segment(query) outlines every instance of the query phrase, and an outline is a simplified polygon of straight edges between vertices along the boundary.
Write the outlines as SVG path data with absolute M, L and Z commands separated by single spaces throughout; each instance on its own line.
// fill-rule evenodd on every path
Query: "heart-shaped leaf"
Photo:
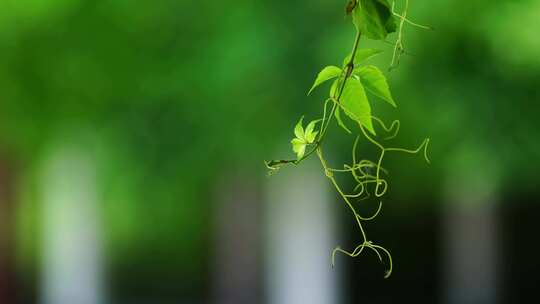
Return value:
M 371 113 L 371 108 L 363 86 L 358 78 L 352 78 L 347 79 L 340 101 L 340 103 L 346 115 L 357 122 L 375 135 L 375 131 L 373 127 Z
M 369 92 L 391 104 L 392 106 L 397 107 L 395 102 L 392 97 L 386 78 L 382 72 L 378 68 L 374 66 L 364 66 L 354 70 L 353 73 L 359 77 L 362 84 Z
M 396 32 L 396 24 L 389 4 L 387 0 L 359 0 L 353 11 L 353 22 L 361 34 L 371 39 L 380 40 L 384 40 L 388 33 Z
M 313 85 L 310 90 L 309 89 L 308 95 L 318 86 L 324 82 L 331 79 L 335 78 L 341 75 L 342 71 L 339 67 L 333 66 L 327 66 L 320 71 Z

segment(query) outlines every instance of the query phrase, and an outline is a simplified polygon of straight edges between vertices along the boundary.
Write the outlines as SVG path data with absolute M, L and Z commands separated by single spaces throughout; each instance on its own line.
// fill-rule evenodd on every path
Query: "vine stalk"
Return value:
M 358 54 L 361 36 L 385 41 L 387 27 L 394 17 L 400 19 L 397 40 L 394 47 L 392 66 L 396 64 L 403 49 L 402 42 L 402 30 L 405 23 L 427 28 L 414 23 L 407 18 L 408 0 L 406 0 L 404 11 L 400 14 L 396 13 L 393 0 L 391 10 L 385 0 L 376 0 L 383 4 L 375 9 L 386 10 L 387 14 L 376 14 L 368 9 L 374 0 L 366 0 L 366 8 L 360 6 L 358 0 L 350 0 L 346 9 L 347 14 L 353 13 L 353 22 L 356 27 L 356 33 L 350 56 L 341 68 L 334 66 L 325 67 L 319 74 L 311 90 L 323 82 L 335 78 L 330 90 L 330 96 L 324 102 L 322 118 L 310 122 L 304 130 L 301 119 L 294 128 L 295 138 L 290 141 L 298 158 L 291 160 L 276 160 L 265 162 L 271 173 L 276 172 L 281 166 L 290 164 L 297 165 L 307 158 L 316 153 L 326 176 L 350 210 L 361 233 L 362 241 L 350 252 L 338 246 L 332 252 L 332 266 L 334 265 L 336 253 L 341 253 L 355 258 L 366 248 L 372 250 L 382 263 L 383 255 L 389 260 L 385 278 L 389 277 L 393 270 L 392 256 L 387 249 L 370 241 L 363 226 L 363 222 L 373 220 L 381 212 L 382 204 L 380 200 L 377 210 L 369 216 L 361 216 L 353 203 L 369 198 L 371 189 L 373 189 L 375 198 L 381 198 L 388 190 L 388 183 L 384 176 L 389 172 L 381 165 L 388 151 L 415 154 L 423 149 L 424 157 L 428 163 L 427 150 L 429 138 L 425 139 L 416 149 L 407 149 L 392 147 L 387 148 L 368 132 L 375 133 L 372 121 L 377 123 L 387 133 L 383 140 L 389 140 L 397 136 L 401 124 L 397 119 L 388 126 L 380 119 L 372 115 L 364 87 L 378 97 L 396 107 L 383 73 L 374 66 L 359 66 L 357 71 L 355 65 L 367 59 L 364 55 Z M 324 157 L 323 142 L 327 135 L 329 126 L 334 116 L 341 127 L 351 133 L 339 116 L 340 107 L 348 117 L 357 123 L 363 136 L 371 143 L 379 149 L 379 154 L 376 162 L 366 159 L 357 159 L 357 150 L 360 136 L 356 137 L 352 149 L 352 164 L 344 164 L 342 168 L 331 168 Z M 346 192 L 336 181 L 335 173 L 349 173 L 357 184 L 351 193 Z M 388 19 L 380 20 L 380 24 L 365 22 L 370 19 L 384 18 Z M 367 54 L 378 54 L 378 50 L 366 49 Z M 320 122 L 320 130 L 314 131 L 315 125 Z M 355 85 L 347 86 L 349 80 Z
M 369 241 L 362 224 L 362 220 L 368 221 L 374 218 L 379 212 L 381 208 L 381 203 L 375 215 L 366 218 L 359 215 L 355 208 L 348 197 L 355 197 L 345 193 L 338 184 L 332 172 L 339 169 L 329 168 L 323 156 L 322 143 L 331 120 L 338 106 L 340 106 L 340 100 L 346 85 L 347 80 L 350 78 L 354 69 L 354 61 L 359 46 L 361 35 L 360 31 L 357 31 L 354 42 L 350 58 L 346 65 L 344 70 L 341 76 L 343 80 L 339 89 L 332 98 L 333 104 L 332 109 L 329 114 L 325 125 L 326 112 L 324 113 L 320 136 L 317 141 L 314 148 L 304 158 L 315 151 L 324 170 L 326 176 L 331 182 L 334 187 L 353 214 L 358 227 L 361 232 L 362 238 L 362 244 L 358 246 L 351 252 L 345 250 L 338 246 L 332 252 L 332 267 L 334 266 L 336 253 L 340 252 L 349 256 L 354 257 L 358 256 L 366 247 L 373 250 L 382 262 L 382 258 L 377 249 L 383 250 L 389 259 L 389 268 L 385 274 L 385 278 L 390 277 L 392 270 L 392 258 L 389 252 L 384 248 Z M 377 190 L 380 183 L 379 178 L 379 169 L 376 175 L 377 185 Z M 380 168 L 383 153 L 376 168 Z M 353 152 L 353 159 L 355 156 L 354 152 L 356 149 L 357 139 L 355 142 L 355 148 Z M 362 195 L 363 188 L 358 195 Z M 355 169 L 352 168 L 353 175 Z M 364 133 L 362 126 L 360 127 Z M 326 103 L 325 108 L 326 111 Z

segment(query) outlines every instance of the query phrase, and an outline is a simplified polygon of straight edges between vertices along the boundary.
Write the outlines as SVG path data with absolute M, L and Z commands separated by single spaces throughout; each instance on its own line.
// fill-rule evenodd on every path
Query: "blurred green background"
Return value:
M 96 303 L 196 303 L 219 302 L 213 293 L 218 223 L 222 198 L 253 190 L 254 204 L 263 204 L 268 179 L 263 160 L 293 157 L 289 147 L 293 126 L 301 115 L 313 118 L 320 115 L 325 89 L 307 98 L 306 94 L 316 74 L 324 65 L 339 65 L 351 49 L 355 29 L 344 13 L 345 1 L 177 1 L 3 0 L 0 4 L 0 177 L 1 288 L 0 303 L 47 303 L 46 270 L 47 222 L 66 222 L 66 217 L 45 211 L 47 198 L 65 191 L 77 198 L 72 183 L 87 185 L 77 172 L 80 159 L 95 184 L 96 218 L 102 241 L 101 252 L 107 296 Z M 425 137 L 431 138 L 429 167 L 419 156 L 398 155 L 387 160 L 386 166 L 392 172 L 390 193 L 383 213 L 370 227 L 376 240 L 389 246 L 397 260 L 396 273 L 387 282 L 380 278 L 381 267 L 372 256 L 343 260 L 342 302 L 353 303 L 359 298 L 379 303 L 389 303 L 403 292 L 429 303 L 447 301 L 444 273 L 445 210 L 455 196 L 469 198 L 495 197 L 495 235 L 499 243 L 496 299 L 499 303 L 533 294 L 534 274 L 539 270 L 536 219 L 539 198 L 540 128 L 538 121 L 540 106 L 540 0 L 411 1 L 408 16 L 417 22 L 435 27 L 433 32 L 406 26 L 403 41 L 407 52 L 397 70 L 387 73 L 398 106 L 397 110 L 375 102 L 375 114 L 388 120 L 400 119 L 403 127 L 395 145 L 414 147 Z M 336 163 L 347 159 L 353 139 L 333 125 L 325 153 Z M 352 241 L 357 237 L 353 224 L 338 199 L 332 196 L 342 234 Z M 254 299 L 263 303 L 272 298 L 266 288 L 264 258 L 260 258 Z M 385 52 L 370 62 L 386 69 L 390 64 L 392 44 L 362 40 L 360 46 L 382 48 Z M 254 230 L 264 216 L 264 209 L 255 212 Z M 265 256 L 264 245 L 260 245 L 257 256 Z M 225 222 L 236 221 L 234 212 Z M 411 239 L 400 237 L 405 230 Z M 269 179 L 282 179 L 279 173 Z M 227 185 L 233 179 L 237 188 Z

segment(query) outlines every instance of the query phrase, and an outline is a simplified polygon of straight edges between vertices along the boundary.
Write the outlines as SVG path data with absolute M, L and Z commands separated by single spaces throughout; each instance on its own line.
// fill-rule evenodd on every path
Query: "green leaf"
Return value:
M 334 115 L 337 121 L 339 126 L 343 128 L 346 132 L 350 134 L 352 133 L 343 122 L 341 118 L 340 109 L 341 108 L 336 108 Z
M 387 0 L 358 0 L 358 4 L 353 11 L 353 22 L 361 34 L 371 39 L 380 40 L 384 40 L 388 34 L 396 31 L 396 24 L 391 11 L 391 8 Z
M 341 75 L 342 71 L 339 67 L 333 66 L 328 66 L 324 68 L 319 73 L 313 85 L 310 90 L 309 89 L 308 95 L 318 86 L 324 82 L 328 80 L 332 79 Z
M 301 159 L 304 156 L 306 147 L 306 143 L 302 140 L 298 138 L 295 138 L 291 140 L 291 142 L 293 151 L 297 154 L 297 159 Z
M 291 140 L 292 147 L 293 151 L 297 154 L 297 160 L 301 159 L 305 153 L 306 146 L 314 142 L 319 131 L 313 131 L 317 122 L 321 120 L 317 120 L 311 121 L 304 130 L 303 125 L 302 127 L 303 116 L 296 125 L 294 131 L 296 137 Z
M 358 49 L 356 52 L 355 59 L 354 57 L 353 63 L 355 66 L 362 62 L 375 56 L 383 52 L 382 50 L 376 49 Z M 351 54 L 350 54 L 344 59 L 343 64 L 343 66 L 346 66 L 350 60 L 351 56 Z
M 368 130 L 375 135 L 375 131 L 373 127 L 371 115 L 371 108 L 367 97 L 364 89 L 361 83 L 358 79 L 354 78 L 349 78 L 346 83 L 340 102 L 345 112 L 349 117 L 357 122 Z
M 307 143 L 311 143 L 310 144 L 314 142 L 317 134 L 318 134 L 318 131 L 313 132 L 307 133 L 306 134 L 306 139 Z
M 296 137 L 300 139 L 304 139 L 304 130 L 302 125 L 303 119 L 303 115 L 296 125 L 294 129 L 294 133 Z
M 315 139 L 315 137 L 318 132 L 313 132 L 314 127 L 317 122 L 316 120 L 312 121 L 307 125 L 307 126 L 305 130 L 305 135 L 304 137 L 307 143 L 313 143 L 313 142 Z
M 337 107 L 334 113 L 334 115 L 337 121 L 339 126 L 341 126 L 344 130 L 350 134 L 351 133 L 352 133 L 343 122 L 341 118 L 340 111 L 341 113 L 340 107 Z M 334 97 L 338 88 L 340 81 L 339 79 L 338 79 L 333 82 L 333 83 L 330 90 L 330 97 Z
M 317 121 L 311 121 L 307 126 L 305 130 L 305 133 L 306 135 L 312 132 L 314 128 Z
M 392 106 L 397 107 L 395 102 L 392 97 L 386 78 L 382 72 L 376 67 L 371 65 L 369 66 L 365 66 L 354 70 L 353 73 L 359 77 L 362 84 L 369 92 L 391 104 Z

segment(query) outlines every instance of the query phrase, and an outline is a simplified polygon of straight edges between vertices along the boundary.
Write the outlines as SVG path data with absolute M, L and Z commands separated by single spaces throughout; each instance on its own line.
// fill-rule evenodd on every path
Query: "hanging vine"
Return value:
M 406 149 L 382 144 L 397 136 L 401 124 L 397 119 L 388 126 L 379 118 L 372 114 L 368 93 L 392 106 L 397 107 L 385 76 L 377 66 L 365 64 L 366 60 L 383 52 L 375 49 L 363 49 L 359 48 L 361 38 L 386 41 L 388 34 L 397 32 L 390 69 L 395 68 L 404 52 L 402 33 L 404 25 L 408 24 L 422 28 L 430 28 L 410 21 L 407 17 L 408 0 L 404 0 L 402 13 L 396 12 L 395 0 L 391 6 L 387 0 L 350 0 L 345 7 L 346 15 L 352 15 L 352 21 L 357 30 L 351 53 L 344 59 L 342 67 L 328 66 L 321 70 L 308 94 L 325 82 L 332 81 L 328 98 L 324 101 L 321 118 L 310 121 L 304 128 L 303 116 L 294 127 L 294 137 L 291 141 L 293 151 L 296 155 L 296 159 L 286 160 L 276 160 L 265 162 L 271 174 L 286 164 L 297 165 L 312 155 L 317 155 L 325 174 L 349 209 L 361 234 L 361 239 L 358 245 L 351 250 L 346 250 L 339 246 L 332 251 L 332 267 L 338 253 L 357 258 L 365 249 L 375 252 L 381 262 L 387 261 L 386 278 L 390 276 L 393 268 L 392 257 L 387 249 L 369 239 L 362 223 L 375 219 L 382 209 L 382 198 L 387 192 L 389 185 L 387 178 L 389 171 L 382 166 L 385 155 L 396 152 L 416 154 L 422 151 L 425 159 L 429 164 L 427 152 L 429 141 L 428 137 L 414 149 Z M 324 157 L 323 144 L 330 124 L 334 119 L 345 132 L 351 134 L 357 130 L 348 127 L 342 117 L 342 113 L 358 126 L 358 133 L 352 146 L 351 162 L 343 164 L 342 168 L 332 168 Z M 379 149 L 379 154 L 375 161 L 359 157 L 358 144 L 362 137 Z M 361 215 L 356 202 L 374 197 L 378 203 L 377 211 L 370 215 Z M 336 180 L 335 174 L 348 174 L 356 185 L 350 190 L 346 191 Z

